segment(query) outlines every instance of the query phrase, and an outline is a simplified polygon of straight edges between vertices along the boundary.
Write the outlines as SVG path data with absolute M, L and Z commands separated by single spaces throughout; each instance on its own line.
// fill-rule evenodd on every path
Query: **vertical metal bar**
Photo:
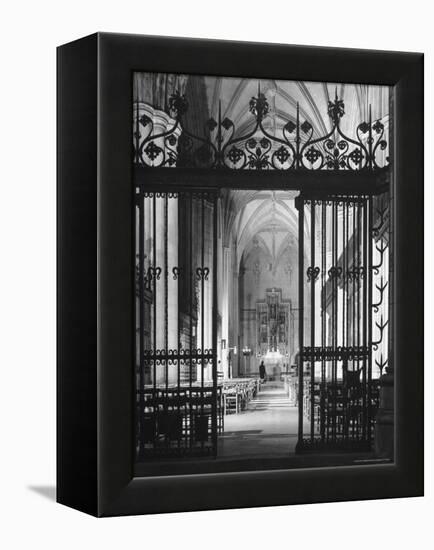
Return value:
M 352 223 L 353 227 L 352 240 L 352 274 L 353 272 L 352 281 L 352 317 L 351 321 L 352 331 L 352 346 L 355 347 L 356 345 L 356 274 L 355 276 L 356 270 L 356 197 L 353 198 L 352 213 Z M 351 434 L 353 438 L 355 434 L 355 423 L 353 418 L 351 429 Z M 354 372 L 355 366 L 355 360 L 353 357 L 352 365 Z M 355 405 L 353 397 L 351 400 L 351 406 Z
M 345 334 L 345 346 L 348 347 L 350 346 L 350 310 L 349 287 L 349 270 L 350 266 L 349 261 L 350 248 L 349 235 L 349 205 L 346 201 L 345 206 L 346 227 L 345 236 L 346 249 L 345 268 L 346 277 L 345 282 L 346 309 L 345 322 L 346 329 Z
M 348 439 L 348 388 L 347 384 L 348 378 L 348 357 L 345 340 L 345 333 L 346 325 L 345 320 L 346 308 L 345 289 L 347 278 L 346 262 L 347 258 L 347 243 L 345 239 L 347 222 L 346 217 L 346 200 L 343 200 L 341 205 L 342 221 L 342 285 L 342 317 L 342 348 L 344 351 L 344 356 L 342 362 L 342 376 L 343 380 L 342 389 L 342 437 L 345 445 Z
M 352 237 L 352 269 L 353 274 L 356 266 L 355 253 L 355 247 L 356 249 L 355 241 L 356 237 L 355 235 L 356 231 L 355 214 L 355 198 L 352 205 L 352 224 L 353 228 Z M 356 341 L 355 336 L 355 278 L 353 275 L 352 280 L 352 320 L 351 324 L 352 330 L 352 346 L 356 346 L 355 341 Z M 353 369 L 354 367 L 354 360 L 353 362 Z
M 342 422 L 342 411 L 339 415 L 338 403 L 342 404 L 342 382 L 338 386 L 338 343 L 339 329 L 338 324 L 339 302 L 339 295 L 338 291 L 339 283 L 339 271 L 337 271 L 335 279 L 334 292 L 335 311 L 334 320 L 334 337 L 335 341 L 334 345 L 336 353 L 335 366 L 336 390 L 336 435 L 335 433 L 336 440 L 339 430 L 338 419 L 340 415 L 340 422 Z M 336 199 L 334 202 L 335 218 L 335 265 L 338 270 L 339 258 L 338 252 L 339 250 L 339 226 L 338 207 L 339 203 Z
M 176 203 L 178 212 L 176 232 L 177 236 L 177 259 L 178 275 L 176 288 L 178 309 L 174 313 L 177 318 L 177 326 L 176 345 L 177 355 L 176 366 L 177 370 L 176 374 L 177 378 L 177 415 L 178 419 L 181 419 L 181 434 L 178 440 L 178 449 L 181 444 L 181 439 L 183 439 L 185 434 L 185 424 L 186 420 L 185 415 L 185 409 L 181 414 L 181 404 L 183 403 L 185 408 L 185 392 L 183 388 L 181 388 L 181 381 L 180 372 L 181 368 L 180 347 L 180 317 L 179 313 L 180 307 L 179 292 L 181 272 L 179 268 L 181 264 L 179 241 L 180 227 L 180 220 L 179 216 L 180 208 L 180 194 L 172 194 L 173 199 Z
M 139 397 L 140 408 L 139 413 L 139 453 L 141 457 L 144 452 L 144 419 L 145 397 L 144 393 L 145 387 L 145 381 L 144 342 L 144 198 L 140 192 L 138 197 L 139 215 L 139 269 L 138 273 L 139 277 L 139 363 L 140 367 L 139 382 L 139 388 L 140 392 Z
M 204 195 L 202 192 L 201 197 L 201 265 L 202 269 L 201 274 L 201 351 L 202 355 L 201 364 L 201 422 L 204 422 L 204 374 L 204 342 L 205 344 L 204 335 L 205 324 L 204 299 L 204 261 L 205 231 L 204 216 L 205 212 Z M 204 438 L 201 436 L 201 445 L 204 446 Z
M 365 353 L 367 345 L 367 281 L 368 277 L 367 264 L 367 251 L 369 230 L 367 226 L 367 220 L 368 216 L 367 207 L 367 202 L 365 199 L 363 202 L 363 263 L 362 269 L 363 283 L 363 323 L 362 332 L 363 336 L 362 343 L 364 352 L 363 355 L 363 383 L 362 381 L 363 389 L 363 404 L 362 402 L 363 427 L 362 436 L 363 440 L 367 440 L 367 424 L 368 420 L 367 407 L 367 390 L 369 393 L 369 385 L 367 381 L 367 359 Z M 368 442 L 370 444 L 369 439 Z
M 357 349 L 360 350 L 361 340 L 361 318 L 360 320 L 361 312 L 361 298 L 362 298 L 360 273 L 361 267 L 361 250 L 362 246 L 361 239 L 362 228 L 361 205 L 361 198 L 359 197 L 357 201 L 357 277 Z M 360 438 L 360 427 L 359 423 L 361 419 L 359 414 L 356 415 L 357 423 L 357 438 Z M 360 357 L 357 353 L 357 370 L 360 383 Z M 360 402 L 360 395 L 357 396 L 357 413 L 359 412 Z M 365 388 L 362 389 L 362 403 L 363 401 L 363 396 L 365 392 Z
M 366 268 L 366 272 L 368 279 L 367 285 L 368 301 L 367 308 L 368 312 L 367 329 L 368 353 L 368 363 L 367 382 L 368 386 L 367 397 L 368 402 L 367 413 L 367 439 L 370 444 L 371 442 L 372 408 L 372 397 L 371 393 L 372 385 L 372 290 L 372 279 L 373 275 L 372 271 L 373 259 L 372 227 L 373 223 L 372 208 L 372 198 L 368 197 L 368 226 L 367 230 L 368 242 L 368 262 Z
M 213 398 L 212 423 L 212 440 L 214 456 L 217 456 L 217 417 L 218 411 L 217 402 L 218 398 L 217 377 L 217 363 L 218 359 L 217 350 L 217 326 L 218 304 L 217 275 L 218 271 L 217 258 L 217 226 L 218 204 L 218 198 L 216 195 L 213 199 L 213 236 L 212 259 L 213 263 L 212 274 L 212 297 L 212 313 L 213 317 L 212 334 L 212 357 L 213 355 L 212 370 Z
M 344 345 L 346 349 L 350 346 L 349 337 L 350 310 L 349 289 L 349 271 L 350 267 L 349 262 L 350 247 L 349 238 L 349 206 L 348 201 L 345 201 L 344 216 L 345 222 L 345 226 L 343 238 L 343 244 L 345 252 L 344 271 L 344 291 L 343 298 L 345 306 L 345 314 L 343 315 L 344 331 Z M 345 432 L 344 436 L 347 443 L 348 442 L 349 434 L 348 396 L 348 392 L 346 388 L 345 393 L 345 400 L 344 407 L 347 411 L 345 426 Z M 346 363 L 346 373 L 348 376 L 349 358 Z
M 157 385 L 156 376 L 156 359 L 155 355 L 157 344 L 157 332 L 156 334 L 157 326 L 157 299 L 156 276 L 156 247 L 157 243 L 156 238 L 156 193 L 153 193 L 153 233 L 152 237 L 153 245 L 153 269 L 152 273 L 153 285 L 153 348 L 154 355 L 153 368 L 153 394 L 155 398 Z
M 338 412 L 337 403 L 338 396 L 337 377 L 337 370 L 336 321 L 336 315 L 337 305 L 336 300 L 337 270 L 337 257 L 336 234 L 336 201 L 332 200 L 332 265 L 334 270 L 332 280 L 332 345 L 333 349 L 332 370 L 333 411 L 332 428 L 332 438 L 334 442 L 336 441 L 337 425 L 337 410 Z
M 322 201 L 321 206 L 321 297 L 322 305 L 321 344 L 323 351 L 327 345 L 326 338 L 326 323 L 327 319 L 326 312 L 327 299 L 326 292 L 326 239 L 327 233 L 326 224 L 327 216 L 326 205 L 324 201 Z M 321 362 L 321 393 L 320 404 L 321 418 L 320 422 L 321 440 L 324 441 L 325 435 L 326 409 L 325 411 L 327 394 L 326 369 L 326 360 L 324 355 Z
M 303 373 L 304 359 L 303 355 L 304 339 L 304 200 L 300 195 L 297 200 L 298 206 L 298 227 L 299 265 L 299 272 L 298 276 L 299 290 L 298 303 L 299 311 L 299 354 L 298 377 L 298 447 L 303 448 Z
M 169 373 L 168 369 L 169 365 L 168 354 L 169 356 L 168 341 L 168 194 L 164 193 L 164 229 L 163 227 L 164 234 L 164 265 L 163 269 L 164 277 L 164 345 L 166 357 L 165 364 L 165 376 L 166 394 L 167 396 L 169 381 Z
M 193 194 L 190 192 L 189 211 L 189 267 L 188 265 L 189 272 L 190 292 L 189 301 L 190 299 L 189 310 L 190 315 L 189 324 L 190 333 L 189 350 L 189 387 L 188 391 L 189 401 L 189 415 L 188 426 L 190 438 L 190 447 L 193 447 L 193 402 L 192 393 L 193 371 L 193 351 L 196 346 L 193 346 L 193 313 L 195 297 L 194 298 L 195 288 L 195 280 L 194 282 L 195 273 L 193 265 L 193 248 L 195 232 L 193 226 Z
M 315 407 L 315 355 L 315 277 L 314 272 L 312 272 L 311 281 L 311 329 L 310 333 L 311 357 L 311 369 L 310 392 L 310 422 L 311 440 L 313 444 L 314 438 L 314 433 L 315 419 L 314 417 Z M 310 200 L 311 226 L 310 231 L 311 233 L 311 258 L 310 265 L 315 269 L 315 200 Z

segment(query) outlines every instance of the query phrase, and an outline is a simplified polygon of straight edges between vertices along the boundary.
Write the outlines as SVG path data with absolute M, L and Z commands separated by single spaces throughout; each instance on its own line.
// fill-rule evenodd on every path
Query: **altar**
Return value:
M 282 289 L 278 288 L 267 288 L 266 293 L 265 300 L 258 300 L 256 303 L 258 335 L 257 333 L 258 348 L 260 360 L 263 361 L 266 369 L 267 379 L 276 380 L 281 380 L 289 360 L 289 324 L 290 300 L 282 298 Z
M 283 361 L 284 357 L 282 355 L 279 351 L 269 351 L 269 349 L 263 358 L 266 370 L 267 379 L 280 380 L 283 372 L 284 372 Z

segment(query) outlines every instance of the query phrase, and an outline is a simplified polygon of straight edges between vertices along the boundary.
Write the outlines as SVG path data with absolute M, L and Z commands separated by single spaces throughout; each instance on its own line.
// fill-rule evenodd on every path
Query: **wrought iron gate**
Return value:
M 216 205 L 217 195 L 211 191 L 147 192 L 137 185 L 136 190 L 136 368 L 136 451 L 138 460 L 187 456 L 216 455 L 217 436 L 221 415 L 217 383 L 216 348 Z
M 352 450 L 370 450 L 379 395 L 378 376 L 373 377 L 373 359 L 376 374 L 380 374 L 385 364 L 381 348 L 387 340 L 385 333 L 387 320 L 383 313 L 387 311 L 387 274 L 385 270 L 384 253 L 388 245 L 378 244 L 379 226 L 374 226 L 373 207 L 375 202 L 375 218 L 379 218 L 378 199 L 366 196 L 330 196 L 318 199 L 301 194 L 297 201 L 299 216 L 299 302 L 300 312 L 299 337 L 300 347 L 298 377 L 299 428 L 297 452 L 327 449 Z M 381 273 L 381 282 L 373 284 L 373 277 Z M 382 309 L 381 319 L 372 318 Z M 377 264 L 376 253 L 381 255 L 381 261 Z M 376 291 L 378 300 L 373 303 Z M 373 328 L 378 333 L 373 337 Z
M 298 450 L 333 449 L 370 449 L 378 400 L 378 379 L 388 362 L 388 276 L 389 267 L 387 207 L 375 195 L 389 187 L 389 116 L 379 108 L 374 119 L 370 104 L 364 120 L 348 129 L 344 100 L 336 94 L 326 102 L 329 124 L 314 124 L 297 102 L 295 112 L 279 112 L 280 128 L 276 124 L 276 106 L 258 82 L 257 94 L 246 99 L 246 110 L 251 116 L 250 126 L 239 125 L 223 112 L 220 98 L 217 110 L 207 112 L 206 102 L 189 89 L 190 98 L 176 87 L 170 93 L 166 74 L 164 86 L 156 85 L 156 96 L 149 103 L 142 84 L 136 81 L 133 114 L 133 155 L 136 196 L 136 295 L 137 459 L 157 457 L 217 455 L 217 435 L 223 424 L 220 389 L 217 383 L 217 252 L 217 193 L 180 189 L 175 182 L 177 174 L 191 185 L 215 185 L 225 189 L 265 189 L 289 187 L 303 191 L 297 201 L 299 213 L 299 358 L 298 381 L 299 423 Z M 159 192 L 150 192 L 151 171 L 158 174 Z

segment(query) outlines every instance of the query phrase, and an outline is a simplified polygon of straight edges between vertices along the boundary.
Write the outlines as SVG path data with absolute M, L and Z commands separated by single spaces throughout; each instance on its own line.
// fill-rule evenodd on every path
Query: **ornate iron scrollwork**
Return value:
M 380 260 L 378 264 L 372 266 L 373 273 L 377 276 L 380 272 L 380 268 L 383 266 L 384 255 L 389 245 L 385 242 L 381 241 L 380 243 L 376 243 L 375 247 L 377 251 L 380 255 Z
M 205 281 L 208 280 L 209 273 L 210 271 L 208 267 L 200 267 L 196 268 L 196 276 L 198 281 L 201 280 Z
M 310 282 L 316 282 L 316 281 L 318 278 L 320 272 L 320 268 L 318 267 L 309 266 L 307 270 L 307 280 Z
M 375 359 L 375 363 L 378 368 L 380 372 L 380 376 L 381 376 L 385 367 L 387 366 L 388 362 L 388 358 L 383 359 L 383 354 L 381 354 L 379 360 Z
M 332 280 L 332 279 L 336 279 L 341 277 L 342 273 L 342 267 L 332 266 L 328 271 L 329 278 Z
M 359 279 L 363 279 L 365 271 L 365 270 L 364 266 L 360 266 L 358 267 L 354 267 L 351 269 L 347 270 L 346 274 L 349 280 L 353 280 L 358 281 Z
M 204 349 L 199 348 L 195 349 L 148 349 L 143 352 L 145 363 L 148 363 L 158 365 L 175 365 L 179 363 L 188 362 L 192 364 L 211 364 L 215 357 L 212 349 Z
M 384 321 L 383 315 L 381 315 L 380 321 L 375 323 L 376 326 L 379 331 L 379 336 L 378 340 L 372 342 L 372 344 L 374 351 L 377 351 L 379 347 L 383 340 L 383 335 L 389 321 L 388 320 Z
M 328 346 L 323 347 L 319 346 L 316 347 L 306 346 L 302 348 L 302 356 L 304 360 L 310 361 L 312 360 L 316 361 L 347 360 L 362 360 L 368 357 L 369 349 L 367 346 L 349 346 L 345 347 L 339 346 L 338 347 Z
M 383 299 L 385 291 L 388 285 L 388 281 L 384 281 L 384 279 L 382 275 L 381 277 L 380 284 L 375 284 L 376 290 L 380 293 L 378 301 L 374 304 L 372 304 L 372 307 L 375 313 L 379 313 L 379 309 L 383 302 Z
M 168 100 L 168 112 L 171 122 L 167 130 L 154 133 L 154 123 L 151 117 L 139 112 L 139 106 L 136 102 L 133 138 L 134 162 L 138 165 L 158 167 L 185 166 L 203 168 L 273 170 L 376 170 L 388 166 L 388 158 L 382 163 L 377 152 L 386 150 L 388 144 L 384 138 L 385 128 L 381 120 L 372 120 L 370 108 L 368 120 L 357 125 L 353 138 L 344 134 L 341 128 L 341 121 L 345 114 L 344 100 L 339 99 L 336 92 L 334 101 L 329 101 L 327 113 L 332 123 L 331 131 L 322 136 L 316 136 L 312 125 L 308 120 L 300 121 L 300 108 L 297 102 L 295 119 L 288 118 L 282 128 L 280 136 L 270 134 L 264 125 L 264 120 L 271 114 L 267 98 L 258 85 L 258 94 L 249 100 L 249 111 L 254 118 L 253 128 L 246 134 L 240 135 L 231 119 L 222 117 L 220 104 L 217 119 L 211 118 L 204 123 L 205 137 L 190 133 L 184 123 L 184 117 L 189 108 L 186 98 L 177 91 Z
M 147 271 L 147 273 L 145 277 L 144 276 L 145 287 L 149 289 L 153 280 L 160 280 L 161 275 L 162 271 L 162 268 L 158 266 L 156 267 L 150 266 Z
M 172 270 L 174 280 L 178 280 L 183 274 L 183 269 L 182 267 L 175 266 Z

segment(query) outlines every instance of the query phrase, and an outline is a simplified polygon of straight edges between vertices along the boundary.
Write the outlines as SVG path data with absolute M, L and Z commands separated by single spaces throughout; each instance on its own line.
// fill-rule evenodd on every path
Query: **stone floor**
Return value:
M 292 405 L 284 390 L 282 382 L 267 382 L 255 398 L 250 401 L 246 410 L 236 414 L 225 415 L 224 434 L 219 439 L 217 457 L 222 458 L 231 458 L 256 457 L 263 456 L 269 458 L 281 456 L 287 456 L 294 453 L 297 441 L 298 419 L 298 408 Z

